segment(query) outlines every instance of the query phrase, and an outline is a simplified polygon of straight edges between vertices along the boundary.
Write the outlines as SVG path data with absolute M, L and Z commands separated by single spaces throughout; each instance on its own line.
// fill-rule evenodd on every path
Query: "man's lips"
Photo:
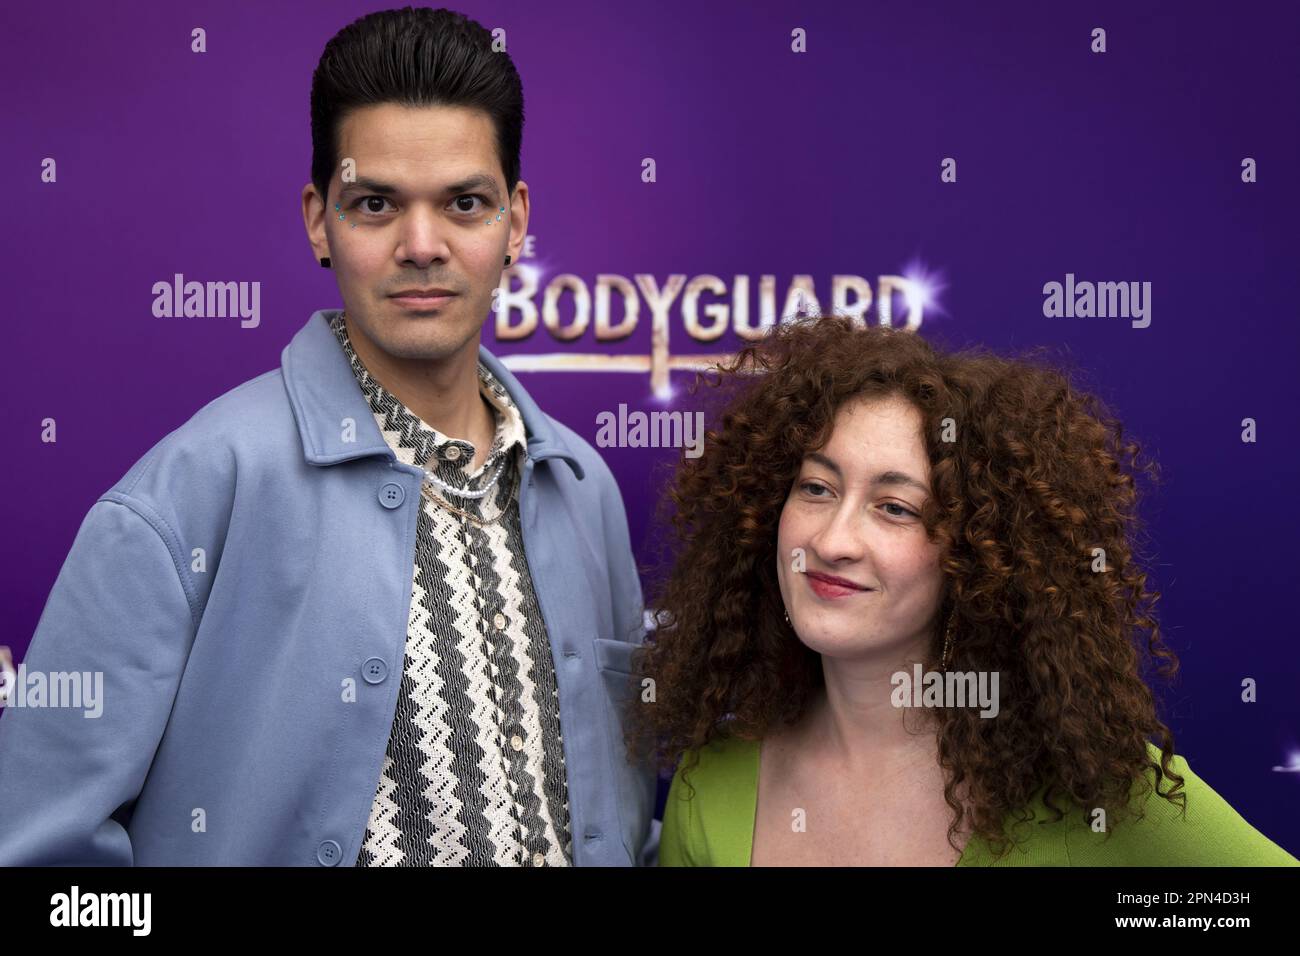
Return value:
M 417 309 L 426 309 L 439 307 L 450 301 L 456 294 L 445 290 L 411 291 L 390 295 L 392 299 L 402 307 Z
M 835 598 L 873 591 L 873 589 L 860 585 L 847 579 L 832 575 L 809 571 L 805 573 L 810 587 L 818 596 L 825 598 Z

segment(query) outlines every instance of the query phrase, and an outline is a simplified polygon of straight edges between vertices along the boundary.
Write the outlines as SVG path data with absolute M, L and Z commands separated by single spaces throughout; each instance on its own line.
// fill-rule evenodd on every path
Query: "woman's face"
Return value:
M 943 586 L 938 546 L 930 542 L 918 514 L 929 495 L 929 465 L 921 432 L 922 414 L 902 397 L 891 397 L 847 401 L 837 412 L 830 440 L 824 448 L 807 456 L 783 506 L 778 529 L 778 577 L 783 600 L 798 638 L 812 650 L 832 658 L 896 657 L 922 654 L 932 634 Z M 836 585 L 834 578 L 852 583 Z

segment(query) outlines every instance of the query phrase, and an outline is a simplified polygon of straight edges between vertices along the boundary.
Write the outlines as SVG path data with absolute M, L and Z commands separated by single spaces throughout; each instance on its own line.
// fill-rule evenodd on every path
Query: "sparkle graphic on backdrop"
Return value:
M 870 312 L 879 326 L 895 326 L 895 305 L 903 305 L 903 330 L 916 331 L 927 313 L 944 315 L 938 296 L 946 287 L 940 274 L 913 260 L 897 275 L 879 275 L 875 286 L 859 275 L 830 276 L 830 306 L 823 306 L 811 274 L 793 275 L 778 314 L 775 275 L 758 276 L 757 321 L 750 321 L 750 275 L 736 274 L 729 285 L 719 276 L 674 274 L 661 286 L 652 274 L 636 274 L 632 279 L 616 274 L 598 274 L 593 289 L 578 275 L 557 273 L 542 287 L 547 271 L 541 263 L 520 263 L 505 272 L 492 300 L 497 342 L 523 341 L 543 327 L 557 343 L 577 343 L 592 325 L 595 342 L 601 346 L 627 339 L 639 324 L 643 303 L 650 311 L 651 337 L 649 355 L 601 351 L 562 351 L 539 354 L 506 354 L 502 362 L 513 372 L 570 371 L 648 373 L 653 397 L 664 403 L 675 395 L 670 381 L 672 371 L 705 371 L 732 357 L 734 353 L 670 353 L 670 331 L 674 319 L 692 342 L 714 342 L 729 331 L 742 343 L 762 339 L 774 326 L 811 314 L 842 315 L 865 327 Z M 561 319 L 559 301 L 567 291 L 573 302 L 565 321 Z M 624 314 L 615 321 L 610 300 L 616 295 L 622 298 Z
M 1300 774 L 1300 748 L 1296 748 L 1289 751 L 1287 755 L 1288 763 L 1284 765 L 1279 765 L 1272 768 L 1273 772 L 1290 773 L 1296 773 Z

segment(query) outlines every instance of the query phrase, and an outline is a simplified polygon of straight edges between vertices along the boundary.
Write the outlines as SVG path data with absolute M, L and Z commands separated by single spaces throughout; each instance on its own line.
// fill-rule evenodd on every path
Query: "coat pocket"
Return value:
M 621 838 L 631 864 L 635 866 L 650 829 L 656 791 L 655 773 L 643 765 L 630 763 L 624 738 L 627 709 L 640 693 L 641 685 L 632 668 L 632 655 L 641 645 L 594 637 L 597 668 L 604 686 L 608 711 L 606 734 L 611 769 L 616 787 Z
M 603 673 L 607 671 L 618 671 L 630 676 L 632 672 L 632 653 L 642 645 L 602 638 L 594 638 L 597 666 Z

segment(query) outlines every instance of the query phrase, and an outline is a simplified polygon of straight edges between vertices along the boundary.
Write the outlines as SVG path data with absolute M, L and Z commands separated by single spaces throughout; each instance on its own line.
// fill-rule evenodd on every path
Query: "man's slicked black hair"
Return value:
M 490 115 L 495 131 L 497 149 L 509 194 L 520 180 L 520 155 L 524 115 L 522 85 L 517 70 L 505 51 L 494 52 L 491 33 L 477 22 L 452 10 L 408 7 L 368 14 L 343 28 L 326 45 L 313 77 L 310 100 L 312 147 L 312 181 L 324 202 L 328 202 L 328 187 L 339 160 L 337 154 L 339 124 L 349 109 L 388 102 L 412 106 L 453 106 L 477 109 Z

